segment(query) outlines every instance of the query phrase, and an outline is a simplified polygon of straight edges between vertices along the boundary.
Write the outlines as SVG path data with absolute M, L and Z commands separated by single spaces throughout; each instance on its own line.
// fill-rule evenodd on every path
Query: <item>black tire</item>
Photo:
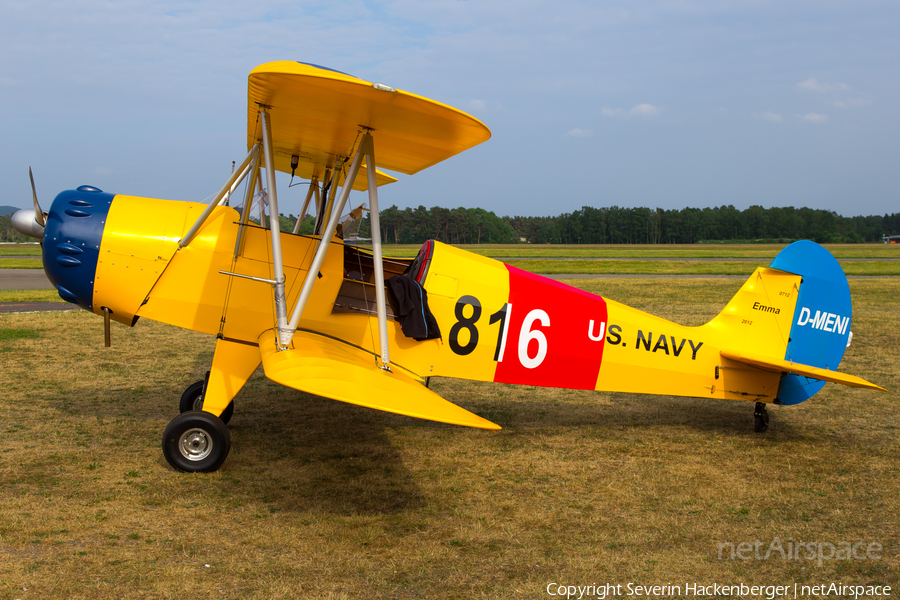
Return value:
M 168 463 L 179 472 L 212 472 L 220 468 L 229 454 L 231 441 L 228 429 L 220 418 L 203 411 L 189 411 L 181 414 L 171 421 L 164 433 L 162 441 L 163 453 Z
M 756 415 L 754 419 L 754 431 L 757 433 L 761 433 L 766 431 L 768 427 L 768 420 L 761 416 Z
M 765 403 L 757 402 L 755 406 L 754 415 L 754 431 L 757 433 L 765 432 L 768 428 L 769 424 L 769 415 Z
M 191 411 L 200 411 L 203 407 L 203 393 L 205 386 L 205 380 L 200 380 L 187 387 L 181 398 L 179 408 L 181 414 Z M 234 412 L 234 401 L 232 400 L 220 416 L 219 418 L 226 424 L 231 420 Z

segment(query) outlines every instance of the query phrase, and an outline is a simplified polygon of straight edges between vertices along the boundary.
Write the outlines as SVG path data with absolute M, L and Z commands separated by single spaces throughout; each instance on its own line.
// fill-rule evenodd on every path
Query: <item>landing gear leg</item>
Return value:
M 754 431 L 758 433 L 764 432 L 767 430 L 769 423 L 769 417 L 765 403 L 757 402 L 755 406 L 754 417 Z
M 180 414 L 166 427 L 162 445 L 165 458 L 174 469 L 187 472 L 211 472 L 217 470 L 224 462 L 229 452 L 231 443 L 229 432 L 225 424 L 234 412 L 234 398 L 260 364 L 261 358 L 258 346 L 221 339 L 217 340 L 212 367 L 204 380 L 194 383 L 185 390 L 180 401 Z
M 181 398 L 179 408 L 181 414 L 192 410 L 199 411 L 203 409 L 203 401 L 205 389 L 209 378 L 209 372 L 207 372 L 205 379 L 194 383 L 186 388 Z M 234 402 L 233 399 L 219 417 L 226 425 L 234 414 Z

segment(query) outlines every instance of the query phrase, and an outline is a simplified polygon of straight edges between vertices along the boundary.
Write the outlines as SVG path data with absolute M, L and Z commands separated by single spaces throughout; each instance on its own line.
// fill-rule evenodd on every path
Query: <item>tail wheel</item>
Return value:
M 229 431 L 224 423 L 219 417 L 203 411 L 189 411 L 181 414 L 171 421 L 164 433 L 162 443 L 163 454 L 170 465 L 177 470 L 185 472 L 211 472 L 217 470 L 227 458 L 231 444 Z
M 181 398 L 179 408 L 181 413 L 185 413 L 189 411 L 199 411 L 203 409 L 203 402 L 206 380 L 200 380 L 187 387 Z M 233 399 L 219 417 L 226 425 L 234 414 L 234 403 Z
M 754 432 L 760 433 L 767 430 L 769 423 L 769 418 L 767 409 L 764 403 L 756 403 L 754 415 Z

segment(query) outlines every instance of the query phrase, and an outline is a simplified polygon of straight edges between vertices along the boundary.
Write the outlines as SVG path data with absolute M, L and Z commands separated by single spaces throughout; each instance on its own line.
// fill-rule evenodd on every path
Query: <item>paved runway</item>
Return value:
M 6 291 L 15 290 L 35 290 L 54 289 L 54 286 L 50 283 L 42 269 L 0 269 L 0 290 Z
M 28 312 L 65 311 L 75 310 L 79 307 L 69 303 L 39 302 L 0 302 L 0 314 Z

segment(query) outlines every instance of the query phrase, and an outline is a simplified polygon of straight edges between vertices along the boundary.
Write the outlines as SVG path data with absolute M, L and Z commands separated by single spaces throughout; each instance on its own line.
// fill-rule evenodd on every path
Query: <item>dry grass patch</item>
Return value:
M 41 255 L 41 246 L 37 243 L 30 243 L 10 244 L 4 243 L 0 245 L 0 256 L 16 256 Z
M 55 289 L 50 290 L 14 290 L 8 291 L 0 290 L 0 302 L 49 302 L 64 303 Z
M 436 392 L 504 426 L 501 432 L 471 430 L 389 415 L 303 394 L 270 383 L 258 372 L 237 398 L 230 457 L 218 473 L 186 475 L 172 471 L 161 456 L 160 438 L 184 387 L 202 377 L 212 358 L 213 338 L 141 320 L 135 328 L 113 327 L 113 349 L 103 349 L 101 318 L 81 312 L 0 315 L 0 367 L 4 384 L 0 405 L 0 596 L 12 598 L 370 598 L 542 598 L 548 583 L 819 583 L 826 582 L 899 584 L 898 418 L 894 395 L 828 386 L 814 399 L 797 407 L 773 407 L 770 432 L 753 434 L 751 403 L 557 390 L 434 379 Z M 855 339 L 841 367 L 896 391 L 900 385 L 896 286 L 880 281 L 853 281 Z M 577 280 L 578 286 L 695 326 L 712 318 L 742 283 L 738 280 L 622 280 Z M 885 548 L 879 561 L 718 560 L 718 544 L 775 538 L 822 542 L 879 541 Z
M 0 263 L 0 268 L 5 269 L 43 269 L 42 258 L 4 258 Z

